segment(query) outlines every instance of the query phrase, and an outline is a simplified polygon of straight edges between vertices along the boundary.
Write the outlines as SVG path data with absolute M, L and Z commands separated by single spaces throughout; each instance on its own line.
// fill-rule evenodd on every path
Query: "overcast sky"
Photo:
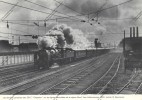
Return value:
M 91 41 L 93 41 L 97 36 L 102 42 L 113 43 L 118 43 L 123 37 L 123 31 L 126 30 L 126 33 L 129 33 L 129 27 L 132 27 L 139 26 L 139 32 L 142 33 L 141 26 L 142 24 L 141 15 L 138 20 L 135 21 L 133 18 L 134 18 L 139 15 L 139 14 L 142 10 L 142 0 L 132 0 L 129 2 L 125 3 L 121 5 L 118 4 L 120 4 L 130 0 L 55 0 L 22 0 L 2 0 L 5 2 L 0 2 L 0 19 L 2 20 L 6 20 L 6 21 L 0 21 L 0 32 L 4 32 L 5 33 L 0 33 L 0 39 L 7 39 L 11 40 L 12 35 L 6 33 L 18 34 L 22 35 L 27 34 L 35 34 L 44 35 L 46 31 L 51 29 L 54 25 L 59 24 L 66 24 L 71 27 L 83 31 L 84 35 Z M 21 42 L 33 42 L 36 40 L 34 40 L 30 37 L 21 37 Z M 47 27 L 45 31 L 44 22 L 45 21 L 36 21 L 37 20 L 44 20 L 48 17 L 47 22 L 46 20 Z M 14 35 L 14 38 L 15 42 L 18 41 L 18 35 Z M 16 4 L 16 3 L 22 7 L 15 7 L 11 4 Z M 52 16 L 49 17 L 49 14 L 53 12 L 54 9 L 57 12 L 54 12 Z M 102 10 L 102 11 L 98 13 L 98 18 L 96 14 L 97 10 Z M 40 28 L 34 24 L 34 22 L 39 23 Z M 6 16 L 6 14 L 8 11 L 11 13 Z M 67 18 L 58 19 L 60 18 L 58 17 L 67 17 Z M 25 24 L 27 25 L 22 25 L 16 24 L 15 23 Z M 8 20 L 8 22 L 9 28 L 7 28 L 7 20 Z M 85 20 L 87 22 L 81 22 L 81 20 Z M 32 3 L 34 3 L 38 4 L 42 6 L 39 6 Z M 13 7 L 12 11 L 9 11 L 12 7 Z M 70 16 L 75 16 L 77 17 L 69 17 Z M 108 8 L 110 8 L 106 10 L 103 9 Z M 34 21 L 30 21 L 32 20 L 36 20 Z M 120 6 L 114 6 L 118 5 Z M 91 20 L 94 19 L 94 21 Z M 59 4 L 62 3 L 64 4 Z M 37 11 L 32 11 L 35 10 Z M 89 18 L 90 20 L 87 19 Z

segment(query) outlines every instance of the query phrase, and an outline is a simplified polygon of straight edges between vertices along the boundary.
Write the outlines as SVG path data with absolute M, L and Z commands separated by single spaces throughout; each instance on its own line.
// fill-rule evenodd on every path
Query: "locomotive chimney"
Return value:
M 135 27 L 133 27 L 133 37 L 135 37 Z
M 137 26 L 137 34 L 136 32 L 137 36 L 135 37 L 139 37 L 139 31 Z
M 132 27 L 130 27 L 130 38 L 132 38 Z

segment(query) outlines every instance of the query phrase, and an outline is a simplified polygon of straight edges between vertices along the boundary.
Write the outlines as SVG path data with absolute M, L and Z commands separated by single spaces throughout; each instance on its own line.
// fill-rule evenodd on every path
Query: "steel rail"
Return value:
M 116 76 L 119 70 L 120 66 L 120 61 L 121 57 L 120 56 L 118 64 L 117 69 L 115 72 L 115 73 L 105 86 L 100 90 L 98 94 L 99 94 L 103 93 L 105 89 L 108 85 L 108 84 L 112 83 L 111 82 Z
M 142 86 L 142 82 L 141 82 L 136 90 L 134 94 L 135 94 L 139 93 L 139 89 L 140 90 Z
M 5 92 L 17 88 L 17 87 L 20 87 L 24 85 L 34 82 L 35 81 L 42 79 L 42 78 L 46 78 L 47 76 L 50 76 L 54 74 L 60 73 L 61 74 L 60 72 L 62 71 L 66 71 L 68 69 L 68 67 L 61 69 L 55 72 L 53 72 L 51 74 L 48 73 L 40 76 L 36 78 L 34 78 L 30 80 L 25 82 L 25 83 L 21 83 L 17 85 L 14 85 L 14 86 L 4 89 L 4 90 L 0 91 L 0 93 L 3 93 Z M 80 65 L 86 62 L 89 62 L 90 60 L 95 59 L 95 58 L 89 59 L 77 64 L 77 65 Z M 50 77 L 50 78 L 41 82 L 39 82 L 40 85 L 42 83 L 51 79 L 55 78 L 55 77 L 57 77 L 59 74 L 57 76 Z M 30 88 L 36 85 L 33 85 L 29 87 Z M 69 68 L 75 67 L 74 66 L 71 66 Z M 15 94 L 17 94 L 16 92 Z M 25 88 L 28 89 L 28 88 Z M 98 59 L 96 58 L 96 59 Z M 62 73 L 63 74 L 63 73 Z M 36 84 L 37 85 L 37 84 Z M 25 89 L 24 89 L 25 90 Z M 23 91 L 23 90 L 22 90 Z M 20 92 L 20 91 L 19 91 Z
M 83 94 L 90 90 L 90 88 L 94 86 L 96 84 L 108 74 L 112 67 L 113 67 L 119 56 L 117 56 L 114 60 L 112 64 L 105 74 L 102 76 L 96 81 L 84 90 L 79 94 Z
M 115 94 L 120 94 L 125 88 L 129 86 L 133 79 L 137 77 L 137 75 L 138 74 L 134 73 L 128 82 Z
M 97 68 L 98 68 L 104 64 L 107 60 L 107 59 L 101 63 L 101 65 L 99 65 L 92 70 L 92 68 L 91 71 L 87 72 L 83 72 L 87 70 L 86 69 L 82 70 L 81 70 L 76 74 L 73 76 L 69 77 L 66 79 L 56 84 L 44 91 L 40 93 L 40 95 L 43 94 L 47 94 L 45 93 L 50 92 L 50 90 L 54 89 L 56 86 L 63 85 L 61 84 L 70 80 L 72 80 L 71 84 L 69 84 L 63 88 L 60 88 L 59 92 L 58 90 L 56 94 L 57 94 L 57 95 L 62 93 L 63 92 L 71 86 L 81 79 L 95 70 L 97 70 Z M 91 69 L 93 66 L 89 66 Z M 98 63 L 100 64 L 100 62 Z M 83 73 L 83 74 L 82 75 L 82 73 Z M 78 78 L 77 79 L 77 77 L 78 77 Z

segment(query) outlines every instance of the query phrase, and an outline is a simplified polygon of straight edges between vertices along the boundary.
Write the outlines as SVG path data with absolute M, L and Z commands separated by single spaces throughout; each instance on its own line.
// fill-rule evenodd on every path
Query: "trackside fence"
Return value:
M 4 52 L 0 53 L 0 67 L 8 66 L 21 64 L 30 63 L 34 62 L 34 53 L 36 52 L 32 51 L 30 52 Z

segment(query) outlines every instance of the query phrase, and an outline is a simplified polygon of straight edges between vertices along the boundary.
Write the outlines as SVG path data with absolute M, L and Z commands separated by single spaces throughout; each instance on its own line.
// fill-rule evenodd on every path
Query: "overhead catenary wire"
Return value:
M 12 22 L 9 21 L 8 23 L 16 25 L 20 25 L 24 26 L 35 27 L 35 25 L 27 24 L 21 23 L 17 23 L 12 21 Z M 3 21 L 2 23 L 7 23 L 7 21 Z M 45 26 L 40 26 L 40 25 L 37 27 L 43 27 Z
M 25 7 L 26 6 L 16 5 L 14 4 L 9 2 L 1 1 L 0 2 L 5 3 L 11 5 L 12 5 L 26 9 L 34 11 L 41 13 L 50 15 L 51 13 L 46 12 L 39 10 L 31 8 Z M 54 14 L 54 16 L 59 17 L 59 18 L 67 16 L 65 13 L 64 16 Z M 69 17 L 72 17 L 68 15 L 68 17 L 66 18 L 73 20 L 77 20 L 77 18 L 75 19 Z M 79 20 L 80 20 L 80 19 L 79 18 Z
M 126 3 L 125 1 L 124 3 L 120 3 L 122 4 Z M 113 5 L 111 8 L 114 7 Z M 23 25 L 25 24 L 20 24 Z M 129 0 L 131 1 L 133 0 Z M 61 4 L 61 3 L 60 2 L 60 4 Z M 120 5 L 120 4 L 119 3 L 119 5 Z M 116 6 L 116 5 L 115 4 L 115 6 Z M 117 4 L 117 6 L 118 6 L 118 5 Z M 110 8 L 110 7 L 109 6 L 109 8 Z M 108 9 L 108 8 L 107 7 L 107 9 Z M 103 10 L 104 10 L 104 9 L 103 8 Z M 102 10 L 101 9 L 101 11 L 102 11 Z M 31 26 L 31 25 L 30 24 L 30 26 Z
M 79 16 L 83 16 L 87 14 L 83 14 L 76 11 L 75 10 L 69 7 L 66 5 L 56 0 L 53 0 L 57 2 L 60 4 L 64 5 L 66 7 L 69 9 L 77 13 L 81 14 Z M 90 25 L 93 25 L 95 27 L 92 23 L 90 23 L 89 21 L 87 22 L 87 21 L 84 22 L 89 23 Z M 58 19 L 60 19 L 59 17 Z M 61 18 L 61 19 L 63 19 Z M 78 16 L 78 15 L 77 16 Z M 72 16 L 71 16 L 72 17 Z M 96 29 L 95 30 L 96 30 Z
M 63 3 L 56 0 L 53 0 L 56 2 L 63 5 L 64 6 L 69 9 L 81 15 L 78 16 L 81 16 L 85 14 L 78 12 L 70 7 L 64 4 Z
M 77 11 L 66 5 L 59 1 L 55 0 L 54 1 L 60 4 L 73 11 L 79 14 L 80 15 L 72 16 L 68 16 L 71 17 L 84 16 L 84 14 Z M 64 19 L 65 17 L 61 17 L 63 18 L 57 18 L 60 19 Z M 79 19 L 82 21 L 85 21 L 81 19 Z M 68 17 L 66 17 L 66 18 L 67 18 Z M 77 19 L 78 19 L 78 18 L 77 17 Z
M 134 0 L 127 0 L 129 1 L 123 2 L 121 3 L 113 6 L 102 9 L 98 11 L 89 13 L 90 14 L 98 13 L 108 9 L 112 9 L 111 8 L 119 6 L 132 1 Z M 87 15 L 89 14 L 82 14 L 78 15 L 75 16 L 82 16 Z M 67 18 L 69 17 L 59 17 L 61 18 L 57 18 L 60 19 Z M 86 21 L 88 23 L 90 23 L 88 24 L 95 26 L 93 24 Z M 63 4 L 61 5 L 63 5 L 70 9 L 69 7 Z M 74 16 L 69 16 L 72 17 L 76 17 Z M 54 0 L 55 1 L 57 2 L 58 1 Z M 59 3 L 61 4 L 59 1 L 58 2 Z M 105 4 L 104 3 L 104 5 L 105 5 Z
M 42 11 L 35 9 L 34 9 L 27 7 L 19 5 L 17 5 L 15 6 L 19 7 L 30 10 L 38 12 L 45 14 L 50 14 L 50 13 Z M 15 4 L 9 2 L 1 1 L 0 2 L 5 3 L 11 5 L 15 5 Z M 55 15 L 54 13 L 54 16 L 60 17 L 64 17 L 65 16 Z
M 27 0 L 25 0 L 25 1 L 38 6 L 45 8 L 51 11 L 54 11 L 54 9 L 51 9 L 47 7 L 34 2 Z M 58 11 L 55 11 L 55 12 L 65 15 L 65 14 Z
M 124 2 L 123 2 L 113 6 L 102 9 L 98 11 L 88 13 L 91 14 L 96 14 L 109 9 L 122 5 L 130 2 L 134 0 L 129 0 Z M 81 15 L 75 15 L 78 16 L 84 16 L 89 14 L 83 14 Z M 67 17 L 59 17 L 61 18 L 57 18 L 60 19 L 69 18 Z M 74 17 L 76 16 L 72 16 L 70 17 Z
M 28 34 L 33 35 L 37 35 L 35 34 L 31 34 L 33 33 L 26 32 L 22 30 L 19 30 L 14 28 L 10 28 L 11 30 L 20 32 L 21 33 L 27 33 L 23 35 L 30 35 Z M 6 27 L 0 27 L 1 28 L 8 28 Z M 16 33 L 15 35 L 17 35 Z M 12 34 L 12 33 L 11 32 L 11 34 Z
M 70 17 L 70 15 L 67 15 L 67 14 L 57 11 L 58 8 L 61 4 L 57 6 L 55 9 L 51 9 L 47 7 L 39 4 L 28 0 L 25 0 L 27 2 L 31 3 L 32 4 L 45 8 L 53 12 L 52 13 L 55 12 L 60 14 L 65 15 Z M 72 20 L 75 20 L 75 19 L 72 19 Z M 51 14 L 49 16 L 51 16 Z M 49 18 L 47 17 L 47 18 Z M 71 19 L 71 18 L 70 18 Z M 77 19 L 77 18 L 76 18 Z M 46 21 L 46 20 L 45 20 Z
M 124 3 L 127 3 L 134 0 L 129 0 L 129 1 L 124 2 L 117 5 L 112 6 L 101 10 L 101 11 L 108 9 L 124 4 Z M 57 19 L 68 18 L 68 17 L 61 17 Z M 70 17 L 75 17 L 75 16 L 70 16 Z M 4 2 L 4 1 L 0 1 L 0 2 Z M 82 16 L 82 15 L 79 15 L 79 16 Z M 9 4 L 7 1 L 6 3 L 8 3 Z M 17 6 L 19 6 L 18 4 Z M 77 14 L 76 16 L 78 16 Z M 10 4 L 11 4 L 11 3 Z M 21 6 L 20 7 L 21 7 Z M 55 15 L 56 16 L 56 15 Z
M 107 4 L 107 0 L 106 1 L 97 11 L 99 12 L 99 10 L 100 10 Z M 99 14 L 98 12 L 94 18 L 97 17 L 97 22 L 98 20 L 98 14 Z M 90 19 L 87 20 L 89 20 L 93 18 L 92 16 Z
M 116 20 L 114 21 L 119 20 L 131 20 L 136 18 L 134 17 L 135 18 L 131 17 L 127 17 L 129 18 L 103 18 L 98 20 Z M 14 22 L 28 22 L 26 21 L 30 22 L 33 22 L 38 21 L 39 22 L 43 22 L 45 20 L 3 20 L 7 22 L 7 21 Z M 62 22 L 81 22 L 79 21 L 59 21 Z M 57 20 L 55 19 L 49 19 L 52 20 Z M 142 18 L 138 18 L 141 19 L 142 19 Z
M 100 12 L 114 7 L 119 6 L 123 4 L 127 3 L 131 1 L 132 1 L 134 0 L 130 0 L 125 2 L 124 2 L 117 5 L 112 6 L 107 8 L 105 8 L 99 11 Z M 23 6 L 17 5 L 18 7 L 22 7 L 26 9 L 35 10 L 33 11 L 37 11 L 39 10 L 36 10 L 29 8 Z M 14 4 L 2 1 L 0 1 L 1 2 L 6 3 L 11 5 L 15 5 Z M 67 18 L 69 17 L 57 16 L 61 18 L 59 18 L 57 19 Z M 83 14 L 81 15 L 75 15 L 78 16 L 86 15 L 88 14 Z M 92 14 L 97 13 L 99 12 L 91 12 L 93 13 L 89 13 Z M 43 11 L 39 11 L 39 12 L 43 13 L 42 12 Z M 72 17 L 76 17 L 74 16 L 69 16 Z M 45 13 L 47 12 L 43 12 L 44 13 Z M 48 14 L 50 14 L 49 12 Z M 56 16 L 55 14 L 54 16 Z
M 4 32 L 0 31 L 1 34 L 8 34 L 13 35 L 24 36 L 24 35 L 12 33 Z
M 134 19 L 136 22 L 139 18 L 140 20 L 141 14 L 142 16 L 142 11 L 140 11 Z
M 20 1 L 19 1 L 14 5 L 13 5 L 11 9 L 1 18 L 2 21 L 6 19 L 12 12 L 13 10 Z
M 54 15 L 56 11 L 61 5 L 60 3 L 51 13 L 51 14 L 48 15 L 45 19 L 45 21 L 47 21 Z
M 105 8 L 95 12 L 91 12 L 90 14 L 92 14 L 104 11 L 105 10 L 109 9 L 122 5 L 130 2 L 134 0 L 129 0 L 124 2 L 123 2 L 119 4 L 109 7 Z
M 20 23 L 12 22 L 7 22 L 9 23 L 19 25 L 25 26 L 29 26 L 34 27 L 36 25 L 32 25 Z M 4 23 L 8 23 L 5 21 L 1 22 Z M 38 27 L 42 27 L 44 26 L 40 26 Z
M 127 3 L 131 1 L 132 1 L 134 0 L 131 0 L 124 2 L 117 5 L 115 5 L 111 7 L 106 8 L 101 10 L 99 10 L 99 12 L 105 10 L 112 8 L 116 6 L 119 6 L 123 4 Z M 111 34 L 115 34 L 113 32 L 107 29 L 107 31 Z M 99 23 L 99 25 L 105 28 L 102 24 Z M 132 19 L 134 19 L 133 17 Z
M 116 21 L 121 20 L 132 20 L 136 18 L 128 17 L 130 18 L 111 18 L 111 19 L 109 18 L 103 19 L 104 18 L 100 19 L 98 20 L 114 20 L 114 21 L 118 20 Z M 139 19 L 141 19 L 140 17 Z

